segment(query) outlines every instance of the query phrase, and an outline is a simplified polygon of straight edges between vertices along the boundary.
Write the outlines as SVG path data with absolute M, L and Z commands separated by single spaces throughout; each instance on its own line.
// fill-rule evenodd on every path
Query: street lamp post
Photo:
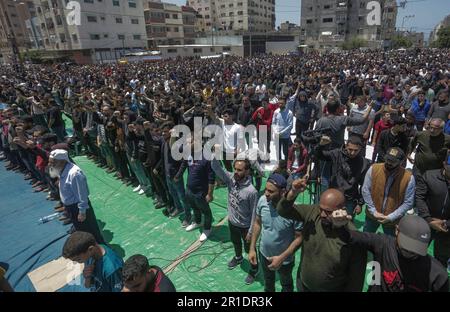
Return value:
M 404 31 L 404 27 L 405 19 L 413 18 L 416 16 L 414 15 L 407 15 L 403 17 L 402 22 L 402 28 L 401 26 L 402 31 Z

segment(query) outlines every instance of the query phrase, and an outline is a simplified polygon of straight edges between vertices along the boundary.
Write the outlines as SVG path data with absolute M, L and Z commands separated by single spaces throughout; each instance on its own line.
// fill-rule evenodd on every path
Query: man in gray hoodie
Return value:
M 236 160 L 233 165 L 234 169 L 234 174 L 226 171 L 221 167 L 220 163 L 217 159 L 213 159 L 211 163 L 211 167 L 215 173 L 225 184 L 228 188 L 228 219 L 230 234 L 230 239 L 234 245 L 235 255 L 232 260 L 228 263 L 228 268 L 233 269 L 243 262 L 242 250 L 243 243 L 245 252 L 249 253 L 253 225 L 255 218 L 256 208 L 258 200 L 258 193 L 252 183 L 250 172 L 251 165 L 248 160 Z M 253 283 L 258 272 L 258 264 L 251 266 L 249 273 L 245 280 L 246 284 Z

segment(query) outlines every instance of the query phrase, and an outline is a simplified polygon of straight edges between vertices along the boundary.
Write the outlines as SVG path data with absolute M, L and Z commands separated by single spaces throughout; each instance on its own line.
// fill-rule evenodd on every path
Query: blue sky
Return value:
M 415 18 L 407 19 L 405 21 L 404 27 L 410 29 L 414 26 L 413 31 L 424 32 L 425 34 L 425 38 L 428 39 L 428 35 L 437 24 L 439 22 L 446 16 L 450 14 L 450 0 L 410 0 L 410 3 L 407 3 L 405 9 L 399 8 L 399 12 L 397 18 L 397 27 L 401 27 L 404 15 L 415 15 Z M 300 14 L 301 0 L 276 0 L 276 21 L 277 27 L 281 22 L 289 21 L 298 24 L 300 23 Z M 162 0 L 165 2 L 174 3 L 183 5 L 187 2 L 184 0 Z

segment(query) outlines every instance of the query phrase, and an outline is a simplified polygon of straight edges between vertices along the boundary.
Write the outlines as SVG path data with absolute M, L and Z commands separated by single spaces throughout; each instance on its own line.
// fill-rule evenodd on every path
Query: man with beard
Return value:
M 162 269 L 156 266 L 150 266 L 146 257 L 138 254 L 130 257 L 125 263 L 122 270 L 123 282 L 124 286 L 121 292 L 176 292 L 176 289 L 171 281 L 164 273 Z
M 439 118 L 435 118 L 430 121 L 428 130 L 422 132 L 418 132 L 412 141 L 408 158 L 414 166 L 413 172 L 423 174 L 426 170 L 440 169 L 442 166 L 442 160 L 445 156 L 450 145 L 450 136 L 443 133 L 445 122 Z M 416 150 L 414 160 L 410 155 Z
M 264 286 L 266 292 L 275 292 L 275 273 L 279 273 L 282 292 L 293 292 L 294 288 L 293 286 L 292 271 L 294 266 L 295 260 L 294 254 L 300 246 L 302 242 L 302 234 L 301 236 L 302 223 L 293 220 L 289 220 L 282 217 L 277 213 L 276 206 L 286 190 L 287 185 L 287 181 L 285 177 L 277 173 L 273 173 L 269 178 L 266 185 L 265 194 L 260 197 L 256 210 L 256 218 L 253 227 L 253 232 L 249 254 L 249 262 L 253 265 L 257 265 L 256 243 L 261 233 L 261 239 L 259 249 L 260 261 L 264 276 Z
M 356 214 L 360 214 L 362 210 L 362 206 L 364 202 L 359 189 L 363 183 L 365 174 L 367 172 L 369 165 L 367 161 L 361 152 L 361 150 L 364 146 L 361 138 L 357 136 L 350 136 L 346 144 L 343 148 L 338 148 L 330 150 L 325 150 L 325 147 L 331 143 L 331 139 L 327 136 L 323 136 L 320 142 L 317 151 L 319 160 L 331 161 L 332 165 L 331 169 L 332 173 L 330 181 L 330 187 L 338 189 L 344 193 L 346 200 L 346 204 L 345 204 L 347 211 L 350 215 Z
M 392 128 L 388 129 L 382 131 L 379 137 L 376 148 L 377 152 L 377 163 L 384 162 L 384 157 L 386 154 L 388 149 L 392 147 L 398 147 L 406 153 L 409 146 L 408 138 L 405 134 L 406 130 L 406 120 L 402 117 L 395 115 L 391 120 Z
M 297 97 L 297 93 L 294 95 L 296 99 L 292 99 L 288 100 L 293 103 L 292 111 L 296 119 L 296 123 L 295 127 L 296 131 L 296 136 L 300 137 L 303 132 L 308 130 L 311 124 L 315 117 L 317 108 L 315 104 L 309 100 L 306 92 L 300 91 L 298 94 L 298 100 Z
M 439 118 L 445 121 L 447 121 L 447 120 L 450 113 L 449 90 L 441 90 L 438 94 L 438 100 L 432 103 L 430 109 L 428 113 L 428 117 L 431 118 Z
M 234 245 L 235 255 L 228 265 L 229 270 L 233 269 L 242 263 L 243 259 L 242 252 L 242 244 L 244 244 L 244 250 L 248 253 L 249 251 L 253 225 L 256 213 L 256 209 L 258 198 L 258 192 L 252 184 L 252 178 L 250 174 L 251 165 L 248 160 L 236 160 L 234 163 L 234 174 L 228 172 L 223 169 L 217 159 L 213 158 L 211 162 L 211 167 L 219 179 L 220 179 L 228 186 L 228 219 L 230 234 L 230 239 Z M 258 272 L 258 265 L 252 264 L 249 273 L 245 280 L 246 284 L 252 284 L 254 281 Z M 220 148 L 215 147 L 216 151 Z
M 365 202 L 367 204 L 366 217 L 364 228 L 364 232 L 368 232 L 375 233 L 382 224 L 384 233 L 395 237 L 395 225 L 402 216 L 409 210 L 413 208 L 415 191 L 415 179 L 411 172 L 405 169 L 402 164 L 405 162 L 405 154 L 399 147 L 393 147 L 388 150 L 384 158 L 384 163 L 373 164 L 366 174 L 362 190 L 362 194 Z
M 74 231 L 82 231 L 91 233 L 94 236 L 97 243 L 103 243 L 104 241 L 98 226 L 94 212 L 88 197 L 89 191 L 86 178 L 81 169 L 70 161 L 67 150 L 55 149 L 50 153 L 48 166 L 49 173 L 52 178 L 59 178 L 59 184 L 60 198 L 65 210 L 73 225 Z
M 331 218 L 333 211 L 343 209 L 345 205 L 345 195 L 337 189 L 329 189 L 321 194 L 319 205 L 300 205 L 294 204 L 296 197 L 307 188 L 307 179 L 300 179 L 293 182 L 291 190 L 282 196 L 277 206 L 277 210 L 280 216 L 289 219 L 303 222 L 303 236 L 301 260 L 299 269 L 297 273 L 297 287 L 299 291 L 341 291 L 360 292 L 363 286 L 367 256 L 365 251 L 347 244 L 342 230 L 333 226 Z M 356 229 L 353 224 L 348 224 L 349 228 Z
M 427 221 L 432 230 L 432 239 L 434 239 L 434 257 L 446 267 L 450 256 L 450 235 L 449 233 L 450 225 L 450 153 L 448 153 L 443 165 L 444 169 L 438 169 L 426 171 L 423 175 L 417 175 L 416 204 L 418 211 L 418 215 Z
M 426 222 L 421 218 L 417 216 L 409 215 L 402 217 L 398 225 L 396 226 L 395 237 L 387 235 L 370 233 L 362 233 L 349 228 L 349 217 L 344 209 L 333 213 L 331 217 L 333 225 L 337 228 L 342 228 L 344 232 L 345 241 L 354 246 L 360 247 L 373 253 L 374 261 L 380 265 L 380 271 L 379 282 L 369 285 L 369 292 L 449 292 L 449 282 L 447 274 L 444 268 L 438 261 L 427 254 L 428 245 L 430 241 L 430 229 Z

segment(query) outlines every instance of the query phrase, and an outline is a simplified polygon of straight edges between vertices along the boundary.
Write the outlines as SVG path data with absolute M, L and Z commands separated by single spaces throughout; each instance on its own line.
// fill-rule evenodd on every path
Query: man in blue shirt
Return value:
M 61 201 L 70 220 L 72 222 L 74 231 L 85 231 L 91 233 L 95 238 L 98 243 L 103 243 L 104 241 L 98 226 L 94 212 L 89 200 L 89 191 L 86 178 L 81 169 L 70 161 L 67 150 L 55 149 L 49 154 L 49 163 L 48 167 L 50 177 L 59 179 L 59 189 Z
M 198 143 L 191 136 L 187 140 L 191 153 L 187 160 L 183 160 L 180 171 L 180 176 L 182 176 L 186 168 L 188 168 L 188 174 L 185 195 L 185 203 L 188 210 L 192 209 L 194 212 L 194 221 L 190 224 L 187 222 L 191 220 L 185 220 L 182 225 L 186 226 L 186 231 L 192 231 L 200 227 L 202 214 L 204 215 L 204 227 L 203 232 L 200 237 L 201 242 L 205 241 L 208 237 L 211 231 L 212 219 L 212 213 L 209 204 L 213 199 L 213 192 L 215 184 L 215 177 L 214 172 L 211 167 L 211 162 L 205 159 L 203 155 L 201 138 Z M 195 148 L 196 144 L 199 145 Z
M 272 130 L 274 134 L 275 145 L 278 147 L 278 159 L 288 159 L 288 151 L 289 147 L 292 143 L 290 138 L 293 125 L 293 113 L 286 107 L 286 103 L 285 99 L 279 99 L 279 108 L 275 110 L 272 119 Z M 283 158 L 281 155 L 281 151 L 283 151 Z
M 85 267 L 83 273 L 85 287 L 91 289 L 92 292 L 120 292 L 123 286 L 122 279 L 123 260 L 111 249 L 105 245 L 98 244 L 92 234 L 85 232 L 78 231 L 73 233 L 67 240 L 64 245 L 62 255 L 65 258 L 78 263 L 84 263 Z
M 287 185 L 287 181 L 285 177 L 277 173 L 273 173 L 269 178 L 266 185 L 265 194 L 260 197 L 256 210 L 256 217 L 253 226 L 253 234 L 251 240 L 249 255 L 249 262 L 253 265 L 257 264 L 256 242 L 261 233 L 260 247 L 259 250 L 261 266 L 263 268 L 265 292 L 275 292 L 275 275 L 277 271 L 280 276 L 280 281 L 282 288 L 282 292 L 293 292 L 293 283 L 292 272 L 295 262 L 294 253 L 300 247 L 303 238 L 301 232 L 303 226 L 301 222 L 288 219 L 280 216 L 277 211 L 276 206 L 286 190 Z

